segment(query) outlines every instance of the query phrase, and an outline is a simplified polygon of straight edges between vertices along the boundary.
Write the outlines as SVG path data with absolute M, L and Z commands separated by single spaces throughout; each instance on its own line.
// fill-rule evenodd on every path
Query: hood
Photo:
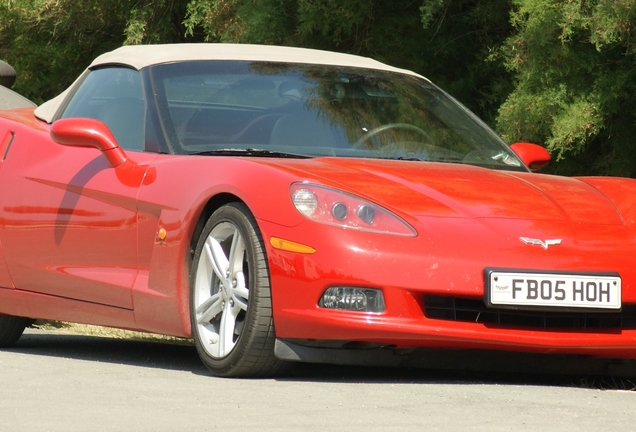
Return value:
M 271 160 L 264 162 L 294 173 L 302 180 L 317 182 L 356 194 L 402 215 L 471 218 L 499 218 L 537 220 L 546 220 L 607 225 L 622 225 L 623 221 L 612 202 L 596 188 L 578 179 L 531 173 L 498 171 L 468 165 L 422 162 L 333 158 L 316 158 L 303 160 Z

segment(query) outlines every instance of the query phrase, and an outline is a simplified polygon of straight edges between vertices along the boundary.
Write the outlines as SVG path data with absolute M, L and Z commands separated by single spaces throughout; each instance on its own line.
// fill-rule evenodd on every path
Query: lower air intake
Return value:
M 506 309 L 488 308 L 481 299 L 473 299 L 457 297 L 432 295 L 425 295 L 424 300 L 424 313 L 427 318 L 451 321 L 479 323 L 502 327 L 553 329 L 606 330 L 636 329 L 636 305 L 623 305 L 622 311 L 614 312 L 543 311 L 515 310 Z

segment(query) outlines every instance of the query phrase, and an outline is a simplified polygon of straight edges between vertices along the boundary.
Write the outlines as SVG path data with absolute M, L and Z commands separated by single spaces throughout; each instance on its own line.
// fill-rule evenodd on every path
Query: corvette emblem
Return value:
M 557 245 L 561 244 L 562 240 L 560 239 L 550 239 L 543 241 L 539 239 L 530 238 L 524 237 L 520 237 L 521 241 L 527 244 L 533 245 L 537 245 L 541 246 L 545 249 L 547 250 L 549 246 L 553 245 Z

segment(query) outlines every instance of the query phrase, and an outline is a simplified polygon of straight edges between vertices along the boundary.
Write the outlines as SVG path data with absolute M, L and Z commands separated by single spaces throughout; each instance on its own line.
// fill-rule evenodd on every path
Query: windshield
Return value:
M 234 61 L 198 61 L 156 65 L 149 71 L 162 125 L 173 151 L 178 154 L 226 154 L 230 150 L 250 149 L 250 155 L 258 151 L 295 155 L 398 159 L 463 163 L 506 169 L 527 170 L 517 157 L 493 131 L 448 95 L 424 79 L 409 75 L 385 71 L 323 65 Z

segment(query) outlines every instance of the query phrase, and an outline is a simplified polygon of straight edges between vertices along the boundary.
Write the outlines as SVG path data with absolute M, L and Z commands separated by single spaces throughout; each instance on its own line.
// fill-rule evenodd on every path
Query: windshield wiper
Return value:
M 388 157 L 378 157 L 376 156 L 372 158 L 378 159 L 387 160 L 413 161 L 429 161 L 428 159 L 424 159 L 415 157 L 406 157 L 402 156 Z
M 220 149 L 216 149 L 192 153 L 188 153 L 191 155 L 210 155 L 233 156 L 243 156 L 266 157 L 289 158 L 297 158 L 299 159 L 312 158 L 312 156 L 301 154 L 284 152 L 271 150 L 248 148 L 244 149 L 238 148 L 224 148 Z
M 415 157 L 404 157 L 400 156 L 400 157 L 393 158 L 397 160 L 410 161 L 424 161 L 428 159 L 423 159 Z

